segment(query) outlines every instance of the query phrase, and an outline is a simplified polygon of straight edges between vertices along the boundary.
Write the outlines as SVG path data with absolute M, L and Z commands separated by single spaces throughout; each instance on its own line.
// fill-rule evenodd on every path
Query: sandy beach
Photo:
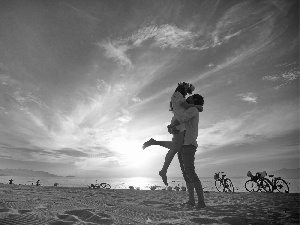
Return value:
M 25 225 L 34 224 L 38 225 L 43 224 L 55 225 L 62 224 L 123 224 L 158 224 L 162 225 L 173 224 L 285 224 L 299 224 L 299 194 L 265 193 L 227 193 L 205 192 L 205 198 L 207 207 L 200 210 L 193 208 L 185 207 L 180 204 L 187 200 L 187 192 L 180 191 L 113 189 L 108 190 L 100 189 L 76 188 L 50 187 L 41 187 L 33 186 L 0 184 L 0 225 L 23 224 Z

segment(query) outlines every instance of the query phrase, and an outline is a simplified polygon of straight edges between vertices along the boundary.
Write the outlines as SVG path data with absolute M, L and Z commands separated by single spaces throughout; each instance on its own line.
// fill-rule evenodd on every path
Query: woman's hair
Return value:
M 178 92 L 182 94 L 184 98 L 186 97 L 187 93 L 192 94 L 193 89 L 194 91 L 193 87 L 194 89 L 193 85 L 190 84 L 185 82 L 180 82 L 182 83 L 178 83 L 178 85 L 176 89 L 175 88 L 175 92 Z M 172 102 L 170 102 L 170 111 L 173 111 Z
M 183 96 L 184 97 L 186 96 L 188 87 L 191 85 L 185 82 L 181 82 L 183 83 L 178 83 L 178 85 L 176 89 L 175 88 L 175 92 L 180 92 Z

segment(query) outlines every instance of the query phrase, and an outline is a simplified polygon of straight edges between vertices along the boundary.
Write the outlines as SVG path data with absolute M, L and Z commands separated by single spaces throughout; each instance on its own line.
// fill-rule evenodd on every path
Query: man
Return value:
M 195 171 L 195 166 L 194 166 L 196 150 L 198 146 L 197 141 L 198 134 L 199 112 L 200 110 L 195 107 L 187 109 L 184 116 L 172 122 L 168 127 L 169 131 L 180 124 L 185 123 L 186 129 L 182 150 L 178 152 L 178 157 L 180 164 L 181 169 L 185 180 L 189 195 L 189 200 L 185 204 L 192 206 L 196 206 L 195 205 L 194 191 L 195 189 L 198 197 L 198 203 L 196 208 L 203 208 L 206 206 L 204 200 L 203 191 L 201 183 Z M 202 96 L 198 94 L 195 94 L 187 98 L 187 102 L 190 104 L 199 105 L 203 106 L 204 100 Z

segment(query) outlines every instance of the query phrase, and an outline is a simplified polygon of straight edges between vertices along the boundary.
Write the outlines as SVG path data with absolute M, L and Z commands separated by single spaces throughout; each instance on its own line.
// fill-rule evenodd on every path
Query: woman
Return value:
M 168 168 L 172 161 L 176 153 L 182 148 L 185 132 L 185 124 L 183 123 L 171 129 L 168 129 L 169 133 L 173 134 L 172 142 L 168 141 L 157 141 L 152 138 L 143 144 L 143 149 L 144 149 L 152 145 L 158 145 L 169 149 L 168 153 L 166 154 L 164 164 L 162 168 L 159 173 L 165 185 L 168 185 L 167 180 L 167 176 L 166 176 Z M 184 113 L 188 108 L 192 107 L 196 107 L 202 111 L 203 110 L 202 106 L 187 103 L 185 98 L 187 94 L 191 94 L 195 90 L 194 85 L 183 82 L 179 83 L 177 87 L 171 98 L 170 107 L 170 111 L 172 111 L 174 115 L 172 118 L 171 123 L 175 120 L 179 118 L 183 117 Z

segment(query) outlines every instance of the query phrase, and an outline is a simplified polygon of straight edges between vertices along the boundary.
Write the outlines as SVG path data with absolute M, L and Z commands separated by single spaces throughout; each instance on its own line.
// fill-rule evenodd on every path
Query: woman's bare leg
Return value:
M 163 143 L 164 145 L 163 147 L 167 148 L 170 146 L 168 153 L 166 155 L 164 163 L 162 168 L 160 172 L 159 170 L 159 175 L 161 176 L 163 181 L 165 185 L 168 185 L 167 180 L 167 175 L 166 177 L 167 171 L 176 153 L 182 149 L 185 132 L 182 132 L 174 135 L 173 134 L 173 139 L 172 144 L 169 145 L 169 143 Z
M 143 149 L 144 149 L 153 145 L 158 145 L 162 147 L 166 148 L 170 150 L 175 148 L 175 143 L 172 141 L 156 141 L 156 140 L 152 138 L 150 139 L 146 142 L 143 145 Z
M 172 141 L 156 141 L 156 140 L 152 138 L 143 144 L 143 149 L 153 145 L 158 145 L 165 148 L 169 149 L 169 150 L 166 155 L 163 167 L 162 168 L 160 172 L 159 170 L 159 175 L 161 176 L 163 181 L 165 185 L 168 185 L 167 180 L 167 176 L 166 176 L 168 168 L 170 165 L 176 153 L 182 148 L 184 139 L 185 132 L 180 132 L 182 133 L 174 134 L 173 137 Z

